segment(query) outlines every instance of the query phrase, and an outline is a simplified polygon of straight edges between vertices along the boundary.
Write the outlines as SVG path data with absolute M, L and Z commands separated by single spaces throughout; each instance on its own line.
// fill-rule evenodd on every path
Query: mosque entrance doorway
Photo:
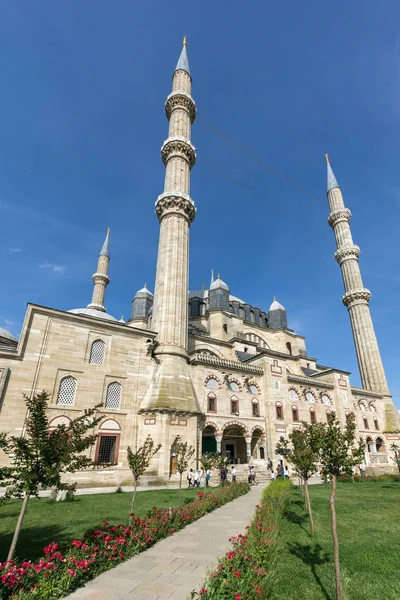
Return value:
M 216 430 L 213 425 L 208 424 L 203 430 L 202 435 L 202 454 L 211 452 L 213 453 L 217 452 L 217 444 L 216 440 L 215 435 Z
M 236 424 L 232 425 L 229 425 L 224 428 L 221 446 L 222 455 L 227 457 L 229 463 L 234 464 L 243 464 L 248 462 L 246 441 L 244 435 L 246 430 L 241 425 Z

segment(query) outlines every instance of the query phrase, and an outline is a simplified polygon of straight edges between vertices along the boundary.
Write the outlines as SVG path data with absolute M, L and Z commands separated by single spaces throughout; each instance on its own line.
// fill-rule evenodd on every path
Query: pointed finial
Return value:
M 108 227 L 106 235 L 110 235 L 110 227 Z
M 205 290 L 205 282 L 203 282 L 202 285 L 202 290 Z
M 218 274 L 218 279 L 221 279 L 219 272 Z
M 274 301 L 276 301 L 276 296 L 274 296 Z
M 143 287 L 146 289 L 147 289 L 147 283 L 145 282 Z
M 186 36 L 184 36 L 183 41 L 183 46 L 185 47 L 187 44 L 187 40 Z
M 214 269 L 211 269 L 211 275 L 210 288 L 214 282 Z
M 326 156 L 327 168 L 327 192 L 328 192 L 332 189 L 337 187 L 338 188 L 340 187 L 333 172 L 332 167 L 331 167 L 328 155 L 326 153 L 325 158 Z
M 326 164 L 327 162 L 329 165 L 330 160 L 329 162 L 329 158 L 328 154 L 325 154 Z

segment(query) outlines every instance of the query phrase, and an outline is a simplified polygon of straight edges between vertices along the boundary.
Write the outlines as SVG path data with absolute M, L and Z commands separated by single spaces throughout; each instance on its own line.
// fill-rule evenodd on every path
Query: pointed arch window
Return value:
M 73 405 L 75 400 L 76 390 L 77 386 L 77 382 L 75 378 L 71 376 L 64 376 L 60 381 L 59 389 L 56 404 L 59 405 Z
M 329 396 L 325 395 L 327 394 L 322 394 L 321 397 L 321 402 L 326 405 L 330 405 L 331 403 Z
M 253 395 L 258 394 L 258 389 L 255 384 L 250 384 L 248 387 L 248 393 L 253 394 Z
M 111 382 L 107 387 L 106 399 L 105 404 L 105 408 L 114 409 L 120 409 L 121 400 L 122 388 L 120 383 L 116 382 Z
M 315 403 L 315 398 L 312 392 L 307 392 L 305 395 L 306 401 L 310 403 Z
M 364 428 L 365 430 L 369 430 L 369 426 L 367 417 L 364 416 L 363 419 Z
M 310 411 L 310 420 L 311 424 L 315 424 L 317 420 L 316 419 L 316 414 L 315 409 L 311 408 Z
M 252 415 L 255 417 L 259 417 L 260 415 L 259 404 L 258 400 L 254 398 L 252 401 Z
M 237 382 L 235 381 L 229 381 L 228 384 L 228 389 L 233 392 L 240 392 L 240 388 Z
M 231 414 L 238 416 L 239 416 L 239 401 L 237 397 L 236 396 L 232 396 L 230 401 L 231 409 Z
M 295 423 L 299 422 L 299 414 L 298 407 L 296 406 L 292 406 L 292 419 Z
M 216 395 L 212 392 L 210 392 L 207 397 L 207 411 L 210 412 L 216 413 L 217 411 L 217 400 Z
M 297 402 L 298 400 L 298 396 L 297 392 L 293 389 L 290 389 L 289 392 L 289 400 L 291 400 L 293 402 Z
M 379 423 L 377 418 L 375 416 L 374 419 L 374 424 L 375 430 L 379 430 Z
M 105 344 L 103 340 L 99 339 L 92 342 L 89 360 L 89 364 L 95 364 L 100 365 L 104 363 L 105 353 Z
M 276 418 L 279 420 L 284 420 L 283 407 L 281 402 L 277 402 L 275 406 L 276 408 Z

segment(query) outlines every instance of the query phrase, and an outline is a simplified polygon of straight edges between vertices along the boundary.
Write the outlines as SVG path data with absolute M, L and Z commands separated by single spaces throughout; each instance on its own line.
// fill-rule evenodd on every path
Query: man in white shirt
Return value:
M 237 474 L 236 469 L 233 465 L 232 467 L 231 471 L 232 481 L 234 484 L 236 481 L 236 476 Z

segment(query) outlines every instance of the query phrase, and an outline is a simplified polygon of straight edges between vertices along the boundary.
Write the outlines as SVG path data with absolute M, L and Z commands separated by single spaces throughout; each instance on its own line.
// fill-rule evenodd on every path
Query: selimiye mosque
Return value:
M 365 462 L 367 468 L 381 472 L 395 468 L 391 444 L 400 444 L 400 420 L 389 390 L 369 308 L 371 292 L 364 287 L 359 265 L 360 248 L 353 243 L 350 226 L 351 212 L 345 205 L 342 191 L 327 159 L 328 224 L 332 227 L 337 247 L 334 257 L 342 272 L 344 287 L 342 301 L 349 313 L 362 385 L 361 389 L 352 385 L 349 372 L 321 364 L 307 351 L 305 338 L 291 329 L 286 310 L 276 297 L 268 308 L 259 308 L 232 294 L 229 285 L 218 275 L 212 277 L 208 289 L 188 291 L 189 235 L 191 227 L 195 227 L 196 205 L 190 194 L 190 176 L 197 154 L 191 140 L 191 127 L 196 117 L 196 104 L 191 94 L 192 81 L 185 39 L 164 107 L 169 124 L 168 136 L 160 149 L 165 171 L 164 189 L 154 203 L 159 225 L 159 241 L 154 294 L 145 286 L 134 295 L 129 321 L 119 320 L 106 311 L 105 295 L 110 279 L 110 230 L 106 235 L 93 276 L 93 296 L 87 307 L 64 310 L 28 303 L 19 342 L 7 331 L 0 329 L 0 431 L 23 436 L 27 412 L 22 394 L 32 395 L 45 389 L 50 395 L 49 411 L 50 428 L 70 421 L 89 407 L 101 402 L 104 416 L 91 455 L 102 467 L 74 474 L 80 486 L 118 485 L 132 482 L 126 459 L 127 447 L 138 448 L 149 434 L 161 448 L 150 465 L 148 480 L 166 482 L 176 479 L 174 441 L 178 435 L 196 449 L 193 467 L 204 451 L 219 451 L 237 465 L 256 464 L 259 474 L 267 468 L 267 458 L 275 459 L 276 444 L 281 435 L 287 436 L 303 422 L 328 422 L 333 411 L 344 424 L 349 413 L 355 413 L 359 434 L 366 441 Z

